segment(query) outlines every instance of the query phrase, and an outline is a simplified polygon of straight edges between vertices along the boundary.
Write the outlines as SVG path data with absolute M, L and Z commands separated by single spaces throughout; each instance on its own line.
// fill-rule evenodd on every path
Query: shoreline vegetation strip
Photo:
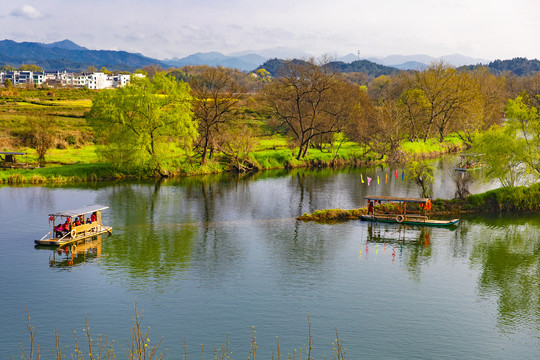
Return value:
M 105 162 L 84 162 L 85 155 L 95 161 L 95 155 L 89 155 L 95 151 L 95 146 L 87 151 L 77 150 L 76 155 L 70 156 L 54 155 L 53 159 L 57 158 L 61 161 L 48 161 L 45 167 L 39 167 L 31 169 L 26 168 L 4 169 L 0 173 L 0 184 L 15 185 L 30 184 L 91 182 L 130 179 L 151 179 L 157 176 L 125 172 L 117 169 L 111 164 Z M 336 153 L 311 149 L 308 157 L 299 161 L 294 158 L 295 149 L 268 149 L 251 152 L 248 160 L 252 165 L 247 171 L 260 171 L 277 169 L 343 167 L 373 166 L 386 163 L 385 159 L 379 159 L 373 155 L 364 156 L 359 145 L 353 144 Z M 180 163 L 169 169 L 169 177 L 176 177 L 204 175 L 232 172 L 239 172 L 237 167 L 230 163 L 213 160 L 204 165 L 196 163 L 188 163 L 180 158 Z M 408 149 L 404 151 L 408 160 L 435 158 L 462 150 L 462 144 L 446 142 L 435 148 L 429 146 L 425 152 L 418 149 Z M 29 163 L 38 164 L 32 149 L 24 150 L 30 154 Z M 67 160 L 76 160 L 69 164 Z M 58 152 L 66 152 L 65 149 Z
M 451 200 L 443 199 L 436 199 L 432 201 L 432 209 L 429 214 L 434 217 L 462 214 L 485 213 L 501 213 L 505 212 L 526 213 L 536 212 L 540 211 L 540 182 L 528 187 L 524 186 L 510 187 L 505 187 L 492 190 L 482 193 L 467 196 L 465 199 L 455 199 Z M 342 209 L 326 209 L 318 210 L 311 214 L 306 213 L 296 218 L 299 220 L 304 221 L 313 221 L 323 223 L 332 223 L 350 220 L 359 220 L 361 215 L 367 214 L 367 206 L 362 208 L 346 210 Z M 408 208 L 407 212 L 419 212 L 420 209 Z

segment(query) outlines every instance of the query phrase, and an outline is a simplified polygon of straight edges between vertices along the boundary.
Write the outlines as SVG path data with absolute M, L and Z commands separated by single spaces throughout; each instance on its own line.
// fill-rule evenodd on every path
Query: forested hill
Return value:
M 530 76 L 536 72 L 540 72 L 540 61 L 536 59 L 530 60 L 520 57 L 509 60 L 495 60 L 486 65 L 481 65 L 483 64 L 463 66 L 459 68 L 472 71 L 480 67 L 487 67 L 493 73 L 497 75 L 506 72 L 519 76 Z M 402 70 L 396 68 L 382 65 L 366 60 L 360 60 L 348 63 L 337 61 L 328 63 L 327 66 L 335 67 L 337 71 L 344 73 L 350 73 L 355 72 L 364 73 L 371 77 L 377 77 L 383 75 L 389 75 L 397 73 Z M 255 70 L 263 68 L 270 72 L 271 76 L 277 76 L 282 66 L 289 60 L 273 59 L 267 61 Z M 303 62 L 303 60 L 294 59 L 293 62 Z
M 487 65 L 472 65 L 461 67 L 464 69 L 473 70 L 479 67 L 486 66 L 493 74 L 500 74 L 506 72 L 512 73 L 517 76 L 529 76 L 535 73 L 540 71 L 540 61 L 536 59 L 529 60 L 525 58 L 518 57 L 510 60 L 496 60 L 491 62 Z
M 334 62 L 330 62 L 327 66 L 335 67 L 339 71 L 343 73 L 360 72 L 364 73 L 371 77 L 377 77 L 383 75 L 389 75 L 397 73 L 402 70 L 396 68 L 378 64 L 367 60 L 358 60 L 351 63 L 346 63 L 338 61 Z
M 345 63 L 340 61 L 330 62 L 325 66 L 330 66 L 343 73 L 358 72 L 364 73 L 371 77 L 377 77 L 381 75 L 388 75 L 398 73 L 400 70 L 396 68 L 377 64 L 367 60 L 360 60 L 350 63 Z M 305 61 L 296 59 L 292 60 L 270 59 L 257 68 L 256 70 L 261 69 L 265 69 L 274 77 L 279 75 L 280 70 L 287 61 L 300 62 L 300 63 Z
M 34 64 L 48 70 L 59 70 L 78 71 L 85 70 L 90 66 L 94 66 L 98 68 L 105 67 L 111 70 L 122 70 L 133 71 L 144 66 L 152 64 L 159 64 L 159 61 L 141 55 L 123 51 L 101 50 L 89 50 L 83 47 L 77 45 L 68 40 L 51 44 L 46 44 L 31 42 L 23 42 L 19 43 L 11 40 L 2 40 L 0 43 L 0 64 L 6 64 L 17 67 L 23 64 Z

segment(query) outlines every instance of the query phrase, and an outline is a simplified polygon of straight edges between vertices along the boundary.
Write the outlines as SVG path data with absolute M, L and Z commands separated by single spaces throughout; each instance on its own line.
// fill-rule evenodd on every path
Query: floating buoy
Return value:
M 396 217 L 396 221 L 400 223 L 404 220 L 404 216 L 403 215 L 399 215 Z

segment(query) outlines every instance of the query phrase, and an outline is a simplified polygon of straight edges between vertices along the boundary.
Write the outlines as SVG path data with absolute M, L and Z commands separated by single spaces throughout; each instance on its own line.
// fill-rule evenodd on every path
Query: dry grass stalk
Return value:
M 30 341 L 30 348 L 28 353 L 25 349 L 20 342 L 19 345 L 22 351 L 21 358 L 23 360 L 37 360 L 41 359 L 41 351 L 39 346 L 36 342 L 35 333 L 36 335 L 35 327 L 32 327 L 30 320 L 29 312 L 27 307 L 26 309 L 27 319 L 27 328 L 29 333 Z M 13 356 L 10 357 L 14 360 Z

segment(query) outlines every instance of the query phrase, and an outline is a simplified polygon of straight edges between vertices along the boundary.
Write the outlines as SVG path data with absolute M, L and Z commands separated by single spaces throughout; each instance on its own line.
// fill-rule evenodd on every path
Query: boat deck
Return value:
M 98 225 L 98 226 L 89 231 L 78 233 L 74 238 L 69 235 L 61 238 L 48 238 L 34 241 L 36 245 L 49 246 L 65 246 L 79 241 L 85 239 L 106 233 L 112 233 L 112 227 L 102 225 Z
M 367 221 L 377 222 L 394 223 L 398 223 L 410 225 L 438 226 L 453 226 L 459 224 L 459 219 L 445 220 L 435 220 L 429 219 L 425 216 L 411 215 L 400 215 L 382 214 L 380 215 L 377 214 L 373 215 L 362 215 L 360 220 Z

